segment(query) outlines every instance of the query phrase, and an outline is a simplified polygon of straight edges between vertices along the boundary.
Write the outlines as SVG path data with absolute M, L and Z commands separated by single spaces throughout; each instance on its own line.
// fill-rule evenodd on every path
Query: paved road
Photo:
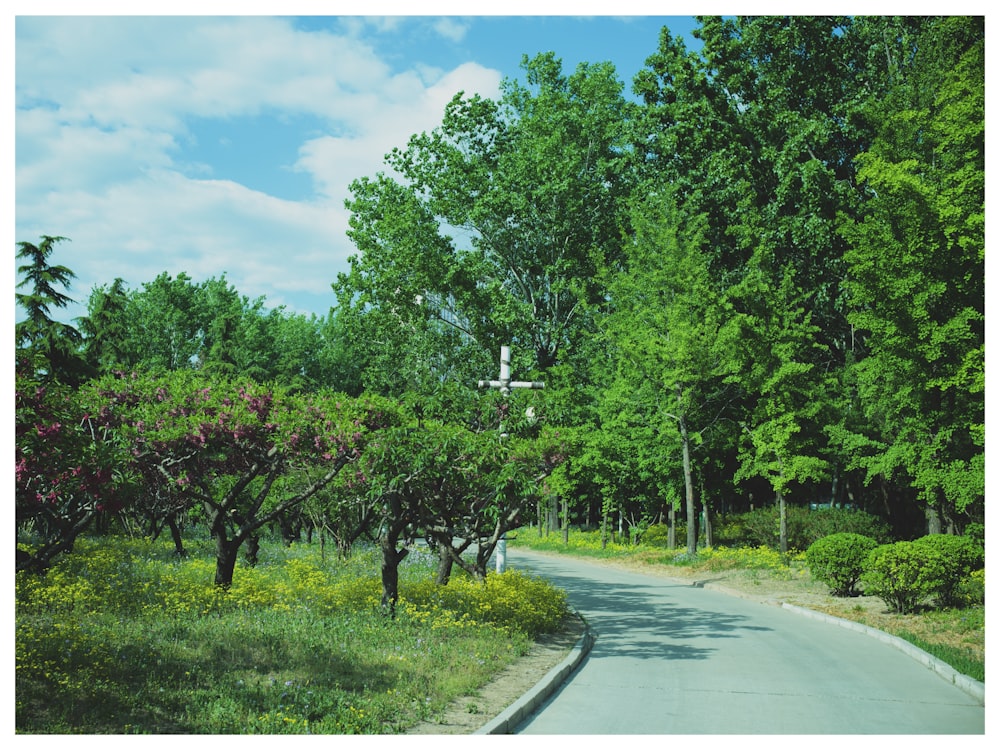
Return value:
M 567 682 L 533 715 L 516 728 L 518 734 L 981 734 L 985 733 L 984 705 L 902 652 L 869 636 L 769 605 L 690 585 L 568 558 L 538 555 L 518 549 L 508 552 L 508 565 L 543 576 L 567 592 L 570 603 L 588 622 L 597 637 L 591 653 Z

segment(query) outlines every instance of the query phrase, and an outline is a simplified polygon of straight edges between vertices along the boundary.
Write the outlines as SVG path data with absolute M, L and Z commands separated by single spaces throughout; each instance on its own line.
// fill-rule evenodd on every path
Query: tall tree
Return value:
M 103 286 L 93 290 L 88 301 L 88 314 L 80 320 L 80 329 L 85 341 L 84 347 L 87 358 L 96 373 L 107 374 L 124 366 L 129 359 L 129 347 L 130 330 L 127 307 L 129 300 L 124 281 L 117 277 L 110 286 Z
M 687 519 L 687 550 L 690 555 L 696 554 L 697 526 L 693 452 L 704 431 L 719 419 L 725 401 L 721 367 L 730 360 L 721 358 L 715 344 L 727 315 L 725 302 L 709 276 L 709 259 L 704 250 L 705 223 L 699 217 L 685 222 L 669 190 L 651 188 L 634 204 L 631 225 L 634 233 L 627 247 L 627 268 L 609 283 L 612 310 L 605 324 L 618 365 L 618 374 L 627 384 L 626 389 L 652 402 L 659 450 L 664 456 L 680 454 Z
M 852 444 L 861 446 L 853 458 L 869 475 L 912 484 L 927 510 L 929 530 L 940 530 L 942 517 L 954 526 L 982 518 L 985 489 L 984 358 L 985 350 L 985 37 L 982 17 L 922 18 L 918 24 L 874 23 L 865 31 L 878 39 L 886 70 L 895 82 L 884 98 L 869 101 L 863 114 L 875 124 L 877 137 L 858 161 L 866 201 L 863 216 L 844 225 L 843 234 L 850 243 L 847 286 L 851 295 L 850 319 L 866 349 L 856 368 L 859 398 L 870 429 L 854 436 Z
M 447 106 L 439 129 L 412 137 L 407 147 L 388 154 L 387 163 L 399 176 L 398 182 L 382 175 L 374 180 L 361 180 L 352 185 L 352 235 L 362 254 L 354 260 L 355 278 L 345 291 L 381 289 L 382 304 L 405 309 L 419 297 L 426 312 L 464 334 L 492 359 L 503 343 L 534 355 L 521 371 L 554 366 L 588 326 L 588 304 L 599 304 L 602 290 L 595 281 L 598 269 L 620 257 L 619 204 L 628 191 L 622 125 L 628 114 L 621 86 L 609 64 L 583 65 L 566 77 L 558 60 L 550 53 L 524 62 L 527 85 L 505 80 L 500 102 L 457 94 Z M 399 293 L 398 303 L 386 298 Z
M 23 310 L 25 318 L 15 324 L 15 342 L 18 349 L 18 356 L 30 360 L 38 378 L 48 381 L 57 381 L 72 385 L 80 384 L 90 373 L 79 350 L 82 339 L 80 332 L 72 326 L 53 318 L 53 308 L 65 308 L 73 301 L 63 290 L 68 289 L 75 273 L 66 266 L 51 264 L 50 259 L 56 244 L 67 238 L 45 235 L 37 245 L 27 242 L 18 242 L 17 257 L 27 261 L 16 269 L 24 277 L 17 285 L 17 289 L 28 288 L 29 292 L 15 294 L 16 303 Z

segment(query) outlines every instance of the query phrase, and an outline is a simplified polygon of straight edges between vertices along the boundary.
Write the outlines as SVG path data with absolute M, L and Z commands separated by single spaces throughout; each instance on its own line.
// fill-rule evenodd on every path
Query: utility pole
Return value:
M 479 388 L 498 388 L 502 396 L 506 399 L 510 394 L 512 388 L 533 389 L 544 389 L 544 382 L 534 381 L 512 381 L 510 371 L 510 346 L 501 346 L 500 361 L 500 373 L 499 380 L 482 380 L 478 381 Z M 504 572 L 506 564 L 506 539 L 503 534 L 498 541 L 496 553 L 496 571 L 500 573 Z M 501 440 L 505 435 L 503 422 L 499 425 Z

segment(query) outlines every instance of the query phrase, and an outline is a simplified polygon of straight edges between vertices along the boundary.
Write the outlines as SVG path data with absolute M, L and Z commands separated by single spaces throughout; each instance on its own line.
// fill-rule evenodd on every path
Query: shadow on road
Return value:
M 617 585 L 611 592 L 606 586 L 595 587 L 593 579 L 562 571 L 545 573 L 545 577 L 565 591 L 577 609 L 587 613 L 587 621 L 597 638 L 599 653 L 603 656 L 624 656 L 643 659 L 706 659 L 715 649 L 688 647 L 675 641 L 698 638 L 737 638 L 772 629 L 749 624 L 747 616 L 707 609 L 680 606 L 671 600 L 671 591 L 691 588 L 683 584 L 672 584 L 666 581 L 648 585 L 638 584 Z

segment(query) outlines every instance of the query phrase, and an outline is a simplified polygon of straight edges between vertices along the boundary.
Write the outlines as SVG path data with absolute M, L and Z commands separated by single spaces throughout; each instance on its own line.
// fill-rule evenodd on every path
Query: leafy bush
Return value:
M 906 541 L 902 541 L 877 547 L 868 554 L 860 581 L 866 594 L 877 596 L 883 600 L 892 612 L 905 614 L 915 612 L 920 605 L 941 588 L 944 577 L 944 566 L 941 562 L 941 556 L 929 545 Z
M 643 545 L 665 548 L 668 546 L 669 532 L 669 524 L 653 524 L 648 527 L 642 535 L 640 540 Z
M 974 571 L 959 583 L 956 593 L 960 605 L 965 607 L 982 606 L 985 604 L 985 573 L 984 569 L 979 569 Z
M 837 508 L 814 510 L 799 506 L 788 505 L 786 509 L 786 525 L 788 548 L 794 550 L 805 550 L 817 540 L 835 533 L 854 533 L 869 537 L 881 543 L 890 542 L 891 536 L 889 526 L 876 516 L 860 510 Z M 780 547 L 779 510 L 777 506 L 767 506 L 747 513 L 738 518 L 726 519 L 725 536 L 742 527 L 742 539 L 725 539 L 726 543 L 735 545 Z
M 982 568 L 984 561 L 984 551 L 969 537 L 940 534 L 933 534 L 915 540 L 915 544 L 927 547 L 935 556 L 935 569 L 938 570 L 939 583 L 935 591 L 938 604 L 943 607 L 957 606 L 961 604 L 960 585 L 975 570 Z
M 870 537 L 855 533 L 845 532 L 831 534 L 812 543 L 806 551 L 806 559 L 813 577 L 827 584 L 835 596 L 856 596 L 856 586 L 864 570 L 865 563 L 870 552 L 878 546 L 878 542 Z
M 780 548 L 780 522 L 779 509 L 776 505 L 753 510 L 743 515 L 744 538 L 738 542 L 746 546 L 756 547 L 765 546 L 775 549 Z M 805 532 L 808 509 L 796 506 L 786 506 L 786 525 L 788 549 L 806 549 L 812 541 L 808 541 Z
M 834 508 L 826 508 L 810 512 L 805 522 L 807 536 L 816 541 L 824 537 L 838 533 L 852 533 L 868 537 L 881 544 L 892 542 L 891 530 L 888 524 L 879 517 L 858 509 Z

